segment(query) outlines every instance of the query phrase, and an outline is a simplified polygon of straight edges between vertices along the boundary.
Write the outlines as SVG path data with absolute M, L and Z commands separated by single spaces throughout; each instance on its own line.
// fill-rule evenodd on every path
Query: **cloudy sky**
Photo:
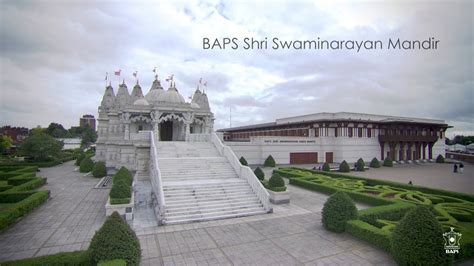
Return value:
M 473 67 L 473 6 L 472 1 L 402 1 L 391 3 L 379 1 L 346 2 L 336 1 L 265 1 L 257 4 L 250 1 L 235 3 L 224 1 L 197 1 L 170 3 L 147 1 L 12 1 L 0 0 L 0 125 L 7 125 L 32 127 L 57 122 L 68 128 L 77 125 L 79 117 L 87 113 L 96 114 L 104 89 L 104 75 L 120 68 L 129 88 L 134 82 L 132 74 L 136 69 L 145 94 L 149 90 L 153 77 L 152 69 L 156 66 L 162 80 L 173 72 L 179 90 L 185 98 L 192 94 L 200 77 L 208 81 L 208 92 L 212 110 L 216 115 L 215 129 L 229 126 L 229 111 L 232 107 L 232 126 L 244 125 L 272 121 L 277 118 L 319 112 L 332 112 L 343 111 L 443 119 L 455 127 L 447 133 L 474 134 Z M 259 39 L 276 37 L 287 40 L 323 39 L 328 40 L 381 40 L 386 43 L 388 39 L 423 40 L 432 37 L 440 41 L 437 50 L 378 50 L 356 52 L 352 50 L 264 50 L 224 49 L 203 50 L 202 41 L 203 37 L 212 38 L 236 37 L 240 40 L 248 36 Z M 116 92 L 118 80 L 113 75 L 109 75 Z

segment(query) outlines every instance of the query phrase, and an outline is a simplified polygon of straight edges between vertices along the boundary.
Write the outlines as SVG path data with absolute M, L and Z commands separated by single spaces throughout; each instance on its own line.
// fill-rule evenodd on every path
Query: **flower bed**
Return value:
M 328 194 L 338 191 L 344 191 L 355 201 L 362 202 L 376 207 L 359 211 L 357 220 L 348 221 L 346 225 L 346 231 L 361 239 L 368 241 L 390 252 L 390 241 L 392 232 L 396 225 L 410 209 L 417 205 L 427 205 L 432 207 L 436 213 L 436 217 L 447 233 L 451 227 L 462 234 L 460 253 L 455 255 L 455 259 L 462 259 L 474 257 L 474 196 L 460 193 L 416 186 L 407 185 L 394 182 L 368 179 L 335 173 L 320 172 L 297 168 L 281 168 L 274 171 L 290 179 L 290 183 L 299 186 L 312 190 Z

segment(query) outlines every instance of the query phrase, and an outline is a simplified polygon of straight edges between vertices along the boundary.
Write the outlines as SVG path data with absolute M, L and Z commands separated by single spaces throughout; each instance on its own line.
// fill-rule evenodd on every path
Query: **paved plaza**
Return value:
M 252 264 L 265 265 L 273 264 L 286 265 L 381 265 L 395 264 L 389 254 L 371 245 L 346 234 L 336 234 L 324 230 L 321 223 L 321 209 L 328 196 L 289 185 L 291 195 L 291 204 L 274 205 L 274 213 L 240 218 L 170 226 L 157 226 L 152 223 L 136 221 L 134 225 L 142 247 L 142 265 L 148 265 L 219 264 L 230 265 Z M 0 234 L 0 261 L 51 254 L 63 251 L 87 249 L 92 236 L 105 220 L 105 204 L 109 189 L 94 189 L 98 180 L 74 171 L 73 161 L 56 167 L 41 169 L 40 176 L 48 177 L 48 184 L 42 188 L 51 190 L 51 199 L 13 226 Z M 411 169 L 413 173 L 438 173 L 448 169 L 449 165 L 430 165 L 428 166 L 415 166 L 375 169 L 361 174 L 378 174 L 377 178 L 383 179 L 393 171 Z M 417 184 L 422 184 L 421 179 L 412 179 Z M 473 168 L 467 165 L 465 175 Z M 398 176 L 404 176 L 405 172 L 400 172 Z M 433 181 L 441 179 L 433 176 Z M 368 207 L 359 204 L 358 208 Z M 150 219 L 145 214 L 143 219 Z

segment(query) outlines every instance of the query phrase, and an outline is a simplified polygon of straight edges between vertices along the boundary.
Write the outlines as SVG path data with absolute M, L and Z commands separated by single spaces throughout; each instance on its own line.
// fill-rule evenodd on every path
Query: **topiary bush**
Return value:
M 322 170 L 328 172 L 330 172 L 330 167 L 329 163 L 325 162 L 322 167 Z
M 107 175 L 107 172 L 105 163 L 101 161 L 99 161 L 95 163 L 93 168 L 92 171 L 92 175 L 97 178 L 99 178 L 103 177 Z
M 268 183 L 270 187 L 284 187 L 285 185 L 285 183 L 281 176 L 278 173 L 274 173 L 271 178 L 270 178 Z
M 388 167 L 392 167 L 393 165 L 393 161 L 388 157 L 387 157 L 384 159 L 383 166 Z
M 365 163 L 362 158 L 359 158 L 356 164 L 357 168 L 357 171 L 365 171 Z
M 131 188 L 129 184 L 127 184 L 123 181 L 117 181 L 119 182 L 114 182 L 114 183 L 110 191 L 109 196 L 112 198 L 131 198 Z
M 133 177 L 132 174 L 126 167 L 122 166 L 113 177 L 113 183 L 118 183 L 116 182 L 122 181 L 126 183 L 127 184 L 131 185 L 133 181 Z
M 254 173 L 258 179 L 262 181 L 263 180 L 264 180 L 265 175 L 263 171 L 262 171 L 260 167 L 257 167 L 254 171 Z
M 242 165 L 244 166 L 248 166 L 248 163 L 244 157 L 242 156 L 239 160 Z
M 89 249 L 91 254 L 92 260 L 95 263 L 117 259 L 123 259 L 127 261 L 127 265 L 139 265 L 141 253 L 140 244 L 138 239 L 134 231 L 129 226 L 120 216 L 116 211 L 110 216 L 108 217 L 103 225 L 95 234 L 91 241 Z
M 440 153 L 436 159 L 436 163 L 445 163 L 445 159 Z
M 433 213 L 425 206 L 420 206 L 408 212 L 395 228 L 392 234 L 391 244 L 392 248 L 392 255 L 399 265 L 449 265 L 452 258 L 445 253 L 444 246 L 443 229 Z
M 94 164 L 92 160 L 88 157 L 86 157 L 81 161 L 79 171 L 82 173 L 86 173 L 92 171 Z
M 266 159 L 264 163 L 264 166 L 267 167 L 275 167 L 276 165 L 276 163 L 274 159 L 270 154 Z
M 375 156 L 370 163 L 370 167 L 373 168 L 380 168 L 381 166 L 379 161 Z
M 344 159 L 340 164 L 339 167 L 339 171 L 342 172 L 350 172 L 350 168 L 348 164 Z
M 339 191 L 330 196 L 324 205 L 322 212 L 322 221 L 323 225 L 327 230 L 340 233 L 345 231 L 346 222 L 349 220 L 353 220 L 357 218 L 357 209 L 354 203 L 350 197 L 346 193 Z
M 85 157 L 86 157 L 84 153 L 81 153 L 77 158 L 75 164 L 76 166 L 80 166 L 80 164 Z

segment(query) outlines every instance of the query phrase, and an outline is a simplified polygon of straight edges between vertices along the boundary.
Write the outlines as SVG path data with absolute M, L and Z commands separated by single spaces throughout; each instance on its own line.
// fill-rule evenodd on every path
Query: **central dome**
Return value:
M 158 100 L 159 102 L 176 103 L 182 104 L 185 103 L 184 97 L 179 93 L 175 87 L 176 86 L 172 86 L 166 91 L 162 93 L 158 96 Z
M 161 86 L 160 81 L 156 79 L 155 79 L 149 92 L 146 94 L 145 99 L 151 104 L 157 104 L 159 101 L 159 96 L 165 92 Z

